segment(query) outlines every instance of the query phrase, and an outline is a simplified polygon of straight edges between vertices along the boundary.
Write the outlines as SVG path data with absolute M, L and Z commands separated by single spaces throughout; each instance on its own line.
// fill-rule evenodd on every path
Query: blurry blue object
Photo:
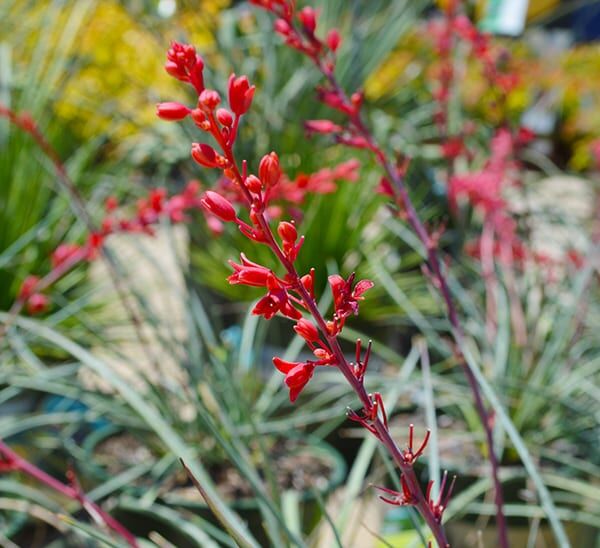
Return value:
M 74 399 L 57 395 L 52 395 L 44 399 L 42 409 L 47 412 L 59 412 L 80 411 L 83 413 L 87 412 L 90 408 L 85 404 L 79 400 Z M 92 430 L 97 430 L 107 426 L 111 423 L 104 418 L 100 418 L 88 424 Z
M 577 41 L 582 42 L 592 41 L 600 39 L 600 2 L 596 2 L 590 5 L 584 6 L 574 12 L 572 18 L 572 29 L 575 35 Z
M 224 344 L 227 348 L 235 351 L 239 351 L 241 343 L 242 337 L 242 331 L 241 327 L 236 324 L 221 331 L 220 336 Z

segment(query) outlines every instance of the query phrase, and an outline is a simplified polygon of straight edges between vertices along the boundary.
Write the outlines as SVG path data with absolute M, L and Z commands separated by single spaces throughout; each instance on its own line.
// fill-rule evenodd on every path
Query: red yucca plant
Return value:
M 157 115 L 164 120 L 179 121 L 190 118 L 208 142 L 192 143 L 190 156 L 202 167 L 219 171 L 223 175 L 215 189 L 202 192 L 198 183 L 191 183 L 182 193 L 169 197 L 159 188 L 140 201 L 133 218 L 117 214 L 118 204 L 113 197 L 106 202 L 106 217 L 99 227 L 89 225 L 89 239 L 82 245 L 62 244 L 52 256 L 52 270 L 44 277 L 30 276 L 24 281 L 12 313 L 25 308 L 31 313 L 43 312 L 50 304 L 44 290 L 77 264 L 102 255 L 105 240 L 117 232 L 152 232 L 152 226 L 164 216 L 175 222 L 187 221 L 186 211 L 203 208 L 210 228 L 218 233 L 222 223 L 233 223 L 252 243 L 269 247 L 275 260 L 272 265 L 257 264 L 242 253 L 239 262 L 229 261 L 233 271 L 228 283 L 266 289 L 252 311 L 268 320 L 279 314 L 293 322 L 293 330 L 305 340 L 314 357 L 300 362 L 290 362 L 274 356 L 273 365 L 282 373 L 293 403 L 320 367 L 337 368 L 357 395 L 361 408 L 348 411 L 348 417 L 361 425 L 381 442 L 401 472 L 401 492 L 380 487 L 382 500 L 392 505 L 414 506 L 428 525 L 439 547 L 449 546 L 441 520 L 455 483 L 444 474 L 437 499 L 431 497 L 432 481 L 422 490 L 413 467 L 428 445 L 429 432 L 420 443 L 415 443 L 412 424 L 408 428 L 407 443 L 402 447 L 391 436 L 381 394 L 367 392 L 364 383 L 372 347 L 357 340 L 353 360 L 346 358 L 339 339 L 348 318 L 359 314 L 359 305 L 374 282 L 333 275 L 328 280 L 333 297 L 333 313 L 329 316 L 320 313 L 315 292 L 315 268 L 300 273 L 295 265 L 304 241 L 294 220 L 279 220 L 281 201 L 300 207 L 306 192 L 334 192 L 336 180 L 358 178 L 356 160 L 316 174 L 309 180 L 290 180 L 282 171 L 276 151 L 264 155 L 254 166 L 234 153 L 240 122 L 251 107 L 256 89 L 245 76 L 230 75 L 226 106 L 218 92 L 205 86 L 204 62 L 193 46 L 174 42 L 168 51 L 165 69 L 170 75 L 194 88 L 198 103 L 190 107 L 173 101 L 157 105 Z M 342 42 L 338 30 L 330 29 L 321 39 L 317 34 L 318 12 L 309 6 L 297 10 L 295 0 L 250 0 L 275 16 L 274 28 L 287 45 L 309 58 L 323 75 L 324 83 L 316 88 L 319 100 L 339 114 L 341 122 L 327 119 L 306 121 L 306 132 L 328 135 L 342 145 L 371 152 L 383 172 L 378 190 L 389 197 L 392 210 L 409 224 L 426 252 L 425 273 L 444 301 L 455 344 L 455 356 L 467 379 L 485 435 L 495 494 L 497 524 L 500 548 L 508 547 L 502 492 L 492 434 L 493 418 L 485 405 L 477 382 L 463 355 L 463 331 L 438 246 L 439 235 L 429 231 L 419 217 L 405 185 L 406 161 L 399 160 L 376 140 L 364 117 L 362 92 L 347 93 L 336 79 L 336 53 Z M 448 184 L 451 205 L 464 198 L 484 211 L 486 228 L 480 242 L 482 265 L 488 250 L 510 261 L 524 252 L 500 195 L 500 184 L 512 164 L 511 152 L 530 138 L 526 131 L 502 127 L 491 142 L 492 156 L 481 172 L 459 176 L 448 170 Z M 448 97 L 454 76 L 450 55 L 455 39 L 468 42 L 491 86 L 505 92 L 516 82 L 513 74 L 501 72 L 487 36 L 479 33 L 460 9 L 459 1 L 445 2 L 443 23 L 433 31 L 441 65 L 434 94 L 438 108 L 435 121 L 442 139 L 442 153 L 449 162 L 467 152 L 463 132 L 451 136 L 447 122 Z M 31 120 L 0 106 L 0 113 L 31 134 L 54 163 L 60 181 L 73 192 L 72 186 L 56 155 Z M 5 468 L 18 469 L 44 482 L 45 478 L 1 444 Z M 85 497 L 75 487 L 46 483 L 85 504 Z M 105 523 L 131 543 L 126 531 L 100 514 Z
M 295 401 L 318 367 L 338 367 L 359 398 L 362 407 L 358 412 L 348 411 L 349 418 L 360 423 L 383 443 L 401 471 L 402 493 L 385 490 L 389 497 L 381 497 L 392 504 L 415 506 L 426 521 L 440 546 L 448 545 L 441 521 L 452 487 L 445 491 L 446 475 L 438 499 L 434 502 L 429 495 L 431 483 L 424 495 L 413 471 L 414 462 L 424 450 L 428 437 L 414 452 L 411 426 L 408 448 L 403 452 L 390 436 L 385 409 L 380 394 L 367 394 L 364 381 L 371 348 L 370 343 L 363 357 L 360 339 L 356 344 L 355 362 L 348 361 L 341 348 L 338 338 L 348 317 L 357 314 L 364 294 L 373 284 L 370 280 L 355 281 L 353 274 L 346 280 L 337 275 L 328 278 L 334 301 L 333 316 L 325 318 L 317 307 L 314 290 L 314 268 L 308 273 L 298 273 L 294 264 L 303 243 L 294 222 L 280 221 L 275 232 L 270 222 L 269 205 L 282 175 L 277 155 L 274 151 L 260 159 L 257 175 L 249 173 L 247 160 L 239 161 L 233 151 L 241 118 L 250 108 L 255 89 L 245 76 L 231 75 L 228 88 L 229 111 L 221 106 L 221 99 L 216 91 L 205 88 L 203 74 L 204 62 L 191 46 L 174 42 L 168 53 L 166 71 L 174 77 L 193 86 L 198 95 L 198 104 L 192 109 L 177 103 L 164 103 L 158 106 L 157 115 L 167 120 L 181 120 L 190 116 L 198 128 L 213 138 L 216 148 L 206 143 L 193 143 L 191 156 L 203 167 L 221 170 L 225 179 L 236 184 L 237 201 L 247 211 L 247 220 L 241 219 L 230 201 L 221 194 L 211 191 L 206 192 L 202 201 L 204 207 L 222 221 L 236 223 L 243 234 L 255 243 L 268 246 L 282 268 L 280 275 L 266 266 L 252 262 L 242 254 L 240 264 L 231 262 L 234 273 L 229 279 L 230 283 L 266 288 L 267 292 L 252 311 L 269 319 L 278 313 L 294 321 L 294 331 L 304 338 L 316 359 L 302 362 L 287 362 L 276 356 L 273 360 L 276 368 L 284 374 L 291 401 Z M 379 189 L 391 197 L 397 209 L 412 227 L 427 251 L 427 264 L 430 278 L 444 299 L 457 346 L 457 354 L 473 393 L 478 413 L 485 429 L 494 483 L 500 546 L 508 546 L 497 460 L 494 454 L 491 423 L 476 381 L 459 350 L 463 335 L 458 316 L 437 249 L 437 239 L 429 234 L 415 210 L 403 181 L 405 165 L 396 165 L 376 141 L 362 117 L 363 94 L 359 92 L 347 95 L 335 77 L 336 52 L 341 42 L 339 32 L 332 28 L 323 40 L 316 36 L 318 14 L 310 5 L 298 11 L 294 1 L 278 0 L 254 0 L 251 2 L 276 15 L 275 31 L 284 37 L 286 44 L 310 58 L 325 77 L 326 83 L 317 89 L 320 101 L 347 117 L 343 125 L 327 120 L 313 120 L 306 123 L 307 132 L 333 135 L 339 144 L 372 151 L 385 173 Z M 488 61 L 486 42 L 464 17 L 456 17 L 457 3 L 451 2 L 447 9 L 447 19 L 473 42 L 491 78 L 495 76 Z M 442 127 L 445 123 L 440 115 L 438 122 Z M 443 106 L 446 100 L 442 95 L 440 102 Z
M 247 161 L 237 159 L 234 150 L 240 121 L 250 108 L 255 90 L 246 76 L 231 75 L 228 86 L 228 109 L 221 106 L 221 96 L 215 91 L 204 87 L 203 60 L 189 44 L 172 43 L 167 55 L 166 70 L 174 77 L 193 86 L 198 95 L 197 106 L 192 109 L 177 103 L 158 104 L 157 115 L 167 120 L 177 120 L 191 117 L 196 126 L 213 140 L 213 144 L 192 143 L 191 157 L 203 167 L 221 170 L 223 177 L 235 183 L 242 209 L 238 212 L 231 201 L 215 191 L 206 191 L 201 201 L 204 208 L 223 222 L 236 224 L 241 232 L 255 244 L 269 246 L 279 265 L 279 270 L 253 262 L 242 253 L 240 263 L 230 262 L 234 272 L 229 278 L 229 283 L 266 288 L 266 293 L 254 307 L 253 313 L 270 319 L 279 314 L 293 321 L 295 332 L 303 338 L 314 355 L 314 359 L 298 362 L 289 362 L 277 357 L 272 358 L 275 367 L 284 374 L 291 401 L 295 400 L 319 367 L 336 367 L 348 381 L 360 400 L 362 407 L 358 412 L 349 411 L 348 417 L 360 423 L 383 443 L 402 472 L 402 493 L 384 489 L 386 496 L 382 498 L 393 505 L 414 505 L 426 521 L 440 546 L 448 545 L 441 521 L 452 487 L 444 478 L 439 497 L 434 500 L 430 497 L 431 482 L 424 494 L 413 469 L 414 464 L 425 448 L 428 437 L 415 450 L 410 427 L 408 447 L 403 451 L 391 437 L 381 394 L 368 394 L 363 384 L 372 347 L 369 343 L 364 354 L 360 339 L 356 343 L 355 362 L 348 361 L 341 347 L 339 336 L 348 317 L 358 314 L 360 302 L 374 283 L 369 280 L 356 281 L 353 273 L 346 279 L 338 275 L 329 276 L 329 284 L 333 294 L 334 312 L 328 319 L 318 309 L 314 286 L 315 268 L 306 273 L 297 272 L 295 263 L 304 241 L 293 221 L 280 221 L 274 228 L 268 213 L 270 202 L 283 177 L 278 156 L 274 151 L 262 157 L 256 174 L 251 173 Z M 327 49 L 318 41 L 319 47 L 332 60 L 340 38 L 333 40 L 330 32 Z M 305 28 L 314 30 L 314 12 L 304 10 Z M 241 210 L 245 211 L 245 219 L 241 218 Z

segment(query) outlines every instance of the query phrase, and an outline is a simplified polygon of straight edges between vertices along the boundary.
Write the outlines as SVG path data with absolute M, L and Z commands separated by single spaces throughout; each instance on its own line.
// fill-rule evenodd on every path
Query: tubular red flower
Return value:
M 236 77 L 236 75 L 232 74 L 229 80 L 228 91 L 230 108 L 235 114 L 239 116 L 243 115 L 247 112 L 251 105 L 255 90 L 255 86 L 251 86 L 247 77 L 245 76 Z
M 185 119 L 191 112 L 191 109 L 190 109 L 184 105 L 177 102 L 165 102 L 157 104 L 156 112 L 158 117 L 164 120 L 171 121 L 177 121 Z
M 316 366 L 310 362 L 289 362 L 277 357 L 273 357 L 273 363 L 278 370 L 286 375 L 285 382 L 290 390 L 290 401 L 293 403 L 297 398 L 300 393 L 312 377 Z
M 315 325 L 310 321 L 306 319 L 302 318 L 297 323 L 294 327 L 295 332 L 308 342 L 314 342 L 318 341 L 320 337 L 317 329 Z
M 200 202 L 203 207 L 208 211 L 222 220 L 228 222 L 235 221 L 236 217 L 235 210 L 230 202 L 219 194 L 212 191 L 206 191 Z

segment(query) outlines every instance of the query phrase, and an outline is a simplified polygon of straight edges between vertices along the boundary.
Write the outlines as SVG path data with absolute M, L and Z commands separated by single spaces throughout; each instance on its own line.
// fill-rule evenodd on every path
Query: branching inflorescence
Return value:
M 270 248 L 282 269 L 281 273 L 252 261 L 242 254 L 239 262 L 230 262 L 234 273 L 228 278 L 231 284 L 265 288 L 266 293 L 254 306 L 253 313 L 269 319 L 279 314 L 293 321 L 295 332 L 304 339 L 315 359 L 292 363 L 277 357 L 273 358 L 274 366 L 284 374 L 291 401 L 295 401 L 319 367 L 335 367 L 342 373 L 359 398 L 362 408 L 358 411 L 349 411 L 349 417 L 361 424 L 383 443 L 402 472 L 403 495 L 422 515 L 440 546 L 448 545 L 442 525 L 442 515 L 447 497 L 434 502 L 423 491 L 413 469 L 414 463 L 425 448 L 427 437 L 417 451 L 413 452 L 411 426 L 409 446 L 404 452 L 390 436 L 384 404 L 380 394 L 368 394 L 364 386 L 364 378 L 371 352 L 370 342 L 363 355 L 361 342 L 357 340 L 355 363 L 347 361 L 338 339 L 348 317 L 357 314 L 365 294 L 374 284 L 369 280 L 356 281 L 353 273 L 346 279 L 338 275 L 330 276 L 328 281 L 333 295 L 334 309 L 331 318 L 326 318 L 318 309 L 315 292 L 315 269 L 301 275 L 294 266 L 304 240 L 299 234 L 294 221 L 278 221 L 276 229 L 271 226 L 273 219 L 269 213 L 272 199 L 279 194 L 277 189 L 282 183 L 282 172 L 277 154 L 272 152 L 263 156 L 258 165 L 257 174 L 251 173 L 247 162 L 238 160 L 233 152 L 240 120 L 250 107 L 255 90 L 245 76 L 231 75 L 228 87 L 228 109 L 221 106 L 221 97 L 215 90 L 204 88 L 203 61 L 191 45 L 173 43 L 168 51 L 166 71 L 174 77 L 193 86 L 198 96 L 194 109 L 178 103 L 162 103 L 157 106 L 157 115 L 166 120 L 182 120 L 189 117 L 214 143 L 192 143 L 191 156 L 201 166 L 221 171 L 224 179 L 235 185 L 242 197 L 246 214 L 243 220 L 232 202 L 220 193 L 210 190 L 204 193 L 201 202 L 205 209 L 224 223 L 234 223 L 250 241 Z M 309 54 L 325 51 L 330 59 L 328 66 L 333 67 L 334 54 L 339 42 L 339 34 L 331 32 L 325 47 L 313 36 L 309 42 L 294 42 L 295 46 Z M 307 29 L 314 28 L 314 13 L 305 9 L 300 17 Z M 277 8 L 288 9 L 286 3 L 277 3 Z M 333 98 L 323 89 L 324 97 Z M 356 99 L 356 109 L 362 100 Z
M 416 234 L 425 250 L 428 276 L 444 301 L 456 346 L 455 353 L 466 377 L 473 395 L 476 409 L 486 436 L 487 452 L 491 467 L 495 494 L 496 512 L 500 547 L 507 548 L 508 544 L 506 521 L 503 511 L 503 499 L 498 460 L 494 448 L 491 416 L 487 410 L 477 382 L 465 359 L 461 349 L 464 342 L 463 330 L 437 246 L 437 238 L 429 233 L 419 216 L 410 198 L 404 181 L 405 163 L 399 164 L 390 158 L 377 142 L 362 116 L 363 94 L 358 91 L 348 95 L 337 80 L 335 74 L 336 52 L 340 45 L 340 34 L 335 30 L 328 31 L 324 42 L 316 36 L 318 12 L 308 5 L 298 11 L 295 0 L 252 0 L 250 2 L 276 15 L 274 30 L 283 37 L 287 45 L 307 56 L 324 76 L 326 83 L 316 89 L 319 100 L 344 116 L 344 123 L 337 123 L 331 120 L 314 120 L 306 123 L 306 131 L 332 135 L 336 142 L 347 146 L 371 151 L 384 171 L 379 189 L 391 197 L 399 212 Z M 458 31 L 467 36 L 480 56 L 490 79 L 496 77 L 487 55 L 487 39 L 479 33 L 461 17 L 458 21 Z M 447 19 L 454 20 L 461 3 L 451 0 Z M 445 84 L 450 86 L 451 74 Z M 368 415 L 372 408 L 371 404 L 366 410 Z M 447 126 L 447 118 L 442 122 Z

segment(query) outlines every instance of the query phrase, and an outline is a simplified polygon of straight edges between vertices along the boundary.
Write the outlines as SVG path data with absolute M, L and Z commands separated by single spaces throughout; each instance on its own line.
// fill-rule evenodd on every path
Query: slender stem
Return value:
M 0 439 L 0 455 L 8 465 L 8 468 L 26 474 L 41 483 L 70 499 L 79 502 L 92 518 L 98 519 L 120 536 L 133 548 L 138 548 L 139 546 L 136 539 L 125 527 L 93 501 L 82 491 L 77 483 L 73 481 L 74 486 L 63 483 L 51 476 L 22 457 L 13 451 Z
M 58 154 L 33 120 L 26 115 L 19 115 L 9 108 L 0 103 L 0 117 L 6 118 L 14 125 L 31 136 L 42 151 L 53 164 L 59 184 L 66 192 L 90 234 L 96 232 L 96 227 L 83 199 L 76 186 L 69 176 L 65 167 Z M 155 369 L 160 370 L 160 365 L 155 355 L 150 352 L 151 345 L 144 333 L 142 327 L 143 322 L 135 307 L 131 305 L 127 291 L 117 270 L 114 260 L 105 247 L 101 246 L 99 251 L 106 265 L 109 276 L 119 299 L 134 328 L 135 333 L 146 356 Z M 23 308 L 25 301 L 21 299 L 17 299 L 9 311 L 12 317 L 16 316 Z M 54 282 L 60 276 L 54 277 L 50 274 L 51 281 L 46 284 L 46 278 L 40 282 L 40 290 Z M 10 318 L 0 329 L 0 339 L 4 334 L 11 324 Z M 61 276 L 77 263 L 73 261 L 67 261 L 69 268 L 61 269 Z

